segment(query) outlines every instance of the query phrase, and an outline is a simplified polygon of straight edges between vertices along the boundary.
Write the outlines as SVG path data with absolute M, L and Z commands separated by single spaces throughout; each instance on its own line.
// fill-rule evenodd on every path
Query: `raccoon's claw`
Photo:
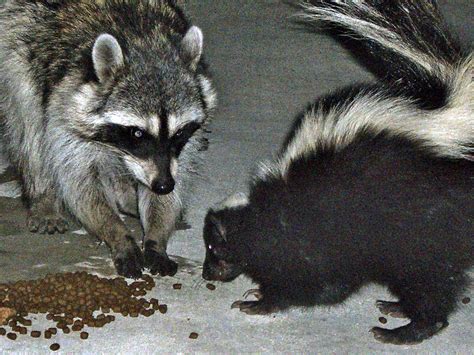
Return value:
M 68 229 L 68 222 L 64 219 L 60 217 L 54 216 L 50 217 L 30 216 L 28 219 L 28 230 L 33 233 L 48 234 L 53 234 L 57 232 L 63 235 Z
M 380 311 L 380 312 L 386 315 L 396 318 L 408 318 L 405 314 L 401 306 L 398 302 L 392 302 L 379 300 L 376 302 L 376 306 Z
M 142 276 L 143 264 L 143 256 L 141 251 L 137 245 L 133 243 L 132 247 L 123 251 L 118 253 L 114 258 L 114 264 L 116 268 L 118 274 L 125 277 L 130 278 L 138 279 Z
M 278 308 L 262 302 L 260 301 L 239 301 L 241 300 L 235 302 L 231 305 L 231 309 L 238 308 L 240 311 L 249 315 L 266 315 L 274 312 L 278 310 Z
M 178 264 L 170 259 L 165 253 L 160 253 L 152 249 L 145 248 L 145 267 L 149 268 L 151 274 L 155 275 L 159 273 L 162 276 L 174 276 L 176 273 L 178 268 Z
M 416 322 L 412 321 L 412 322 L 404 326 L 393 329 L 386 329 L 378 327 L 371 328 L 371 332 L 374 334 L 374 338 L 379 341 L 385 343 L 397 345 L 412 345 L 421 343 L 422 341 L 430 338 L 444 328 L 448 326 L 448 321 L 441 322 L 437 322 L 434 324 L 428 324 L 421 322 Z

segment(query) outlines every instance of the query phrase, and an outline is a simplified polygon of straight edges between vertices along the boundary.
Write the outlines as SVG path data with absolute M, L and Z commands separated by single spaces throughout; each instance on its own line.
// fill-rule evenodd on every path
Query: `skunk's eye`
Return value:
M 213 249 L 212 245 L 209 244 L 208 247 L 209 250 L 212 250 Z
M 143 130 L 142 130 L 138 128 L 132 128 L 131 131 L 133 137 L 138 139 L 142 138 L 144 134 Z

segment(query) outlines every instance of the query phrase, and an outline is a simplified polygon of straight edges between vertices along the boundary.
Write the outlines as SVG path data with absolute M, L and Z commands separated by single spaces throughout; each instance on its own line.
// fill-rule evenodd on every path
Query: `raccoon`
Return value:
M 50 233 L 64 233 L 68 227 L 65 217 L 72 216 L 90 233 L 108 245 L 118 274 L 135 278 L 140 277 L 145 266 L 154 274 L 171 275 L 175 274 L 178 266 L 166 253 L 167 242 L 181 213 L 203 138 L 203 130 L 214 106 L 215 96 L 203 58 L 203 34 L 199 28 L 191 25 L 181 9 L 174 0 L 129 0 L 81 1 L 11 0 L 0 8 L 0 108 L 4 142 L 10 161 L 22 177 L 24 199 L 29 209 L 28 227 L 31 232 Z M 120 217 L 120 212 L 139 216 L 144 232 L 144 252 L 135 242 L 129 230 Z
M 469 282 L 467 270 L 474 265 L 474 184 L 473 55 L 463 51 L 447 30 L 434 1 L 389 0 L 325 1 L 305 1 L 303 19 L 332 25 L 330 29 L 357 42 L 362 53 L 386 72 L 374 83 L 354 85 L 320 98 L 296 120 L 278 156 L 270 162 L 262 165 L 250 184 L 249 193 L 232 196 L 220 206 L 209 209 L 204 226 L 205 258 L 202 277 L 207 280 L 231 281 L 243 273 L 259 285 L 259 289 L 247 291 L 246 296 L 255 294 L 257 301 L 235 301 L 232 306 L 248 314 L 265 314 L 295 306 L 331 305 L 341 303 L 365 284 L 373 282 L 387 286 L 399 302 L 378 301 L 376 305 L 385 314 L 409 318 L 412 322 L 394 329 L 372 328 L 375 338 L 382 342 L 396 344 L 414 344 L 429 338 L 447 326 L 449 316 L 455 309 L 456 303 Z

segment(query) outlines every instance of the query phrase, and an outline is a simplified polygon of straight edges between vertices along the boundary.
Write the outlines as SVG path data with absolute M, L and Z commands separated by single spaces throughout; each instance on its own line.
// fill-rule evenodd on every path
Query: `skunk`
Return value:
M 385 71 L 376 83 L 352 86 L 321 98 L 296 120 L 276 159 L 262 166 L 252 180 L 248 194 L 239 194 L 230 198 L 217 208 L 210 209 L 205 219 L 204 234 L 206 253 L 203 269 L 203 279 L 229 281 L 244 273 L 260 286 L 246 293 L 256 295 L 257 301 L 235 301 L 232 307 L 248 314 L 265 314 L 295 306 L 331 305 L 340 303 L 371 281 L 386 286 L 399 302 L 378 301 L 376 305 L 383 313 L 411 319 L 409 324 L 394 329 L 372 328 L 376 340 L 394 344 L 414 344 L 429 338 L 448 326 L 448 317 L 455 310 L 456 302 L 469 283 L 467 270 L 474 265 L 474 185 L 473 54 L 464 52 L 447 30 L 435 2 L 430 0 L 312 1 L 305 2 L 303 16 L 307 21 L 328 24 L 340 35 L 349 36 L 374 64 Z

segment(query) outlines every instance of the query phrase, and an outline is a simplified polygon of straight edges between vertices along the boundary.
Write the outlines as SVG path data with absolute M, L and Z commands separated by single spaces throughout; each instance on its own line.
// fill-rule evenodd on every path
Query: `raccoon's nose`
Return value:
M 157 180 L 153 182 L 152 187 L 152 191 L 158 194 L 163 195 L 171 193 L 174 190 L 175 184 L 174 180 L 170 179 L 171 180 L 163 181 L 159 181 Z

